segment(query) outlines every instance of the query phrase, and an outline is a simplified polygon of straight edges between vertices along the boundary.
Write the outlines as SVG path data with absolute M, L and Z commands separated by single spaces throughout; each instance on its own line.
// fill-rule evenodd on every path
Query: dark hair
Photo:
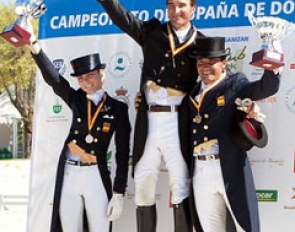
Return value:
M 190 0 L 191 4 L 192 5 L 196 5 L 196 0 Z M 166 0 L 166 5 L 168 5 L 169 0 Z

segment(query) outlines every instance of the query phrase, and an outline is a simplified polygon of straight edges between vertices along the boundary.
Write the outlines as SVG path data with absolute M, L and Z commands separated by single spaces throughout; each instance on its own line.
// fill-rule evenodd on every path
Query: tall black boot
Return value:
M 191 218 L 190 210 L 189 205 L 189 198 L 185 198 L 180 204 L 175 204 L 173 205 L 174 221 L 175 232 L 192 232 L 193 230 L 193 226 Z
M 156 212 L 156 205 L 151 205 L 153 206 L 138 206 L 136 210 L 137 222 L 137 232 L 156 232 L 157 217 Z

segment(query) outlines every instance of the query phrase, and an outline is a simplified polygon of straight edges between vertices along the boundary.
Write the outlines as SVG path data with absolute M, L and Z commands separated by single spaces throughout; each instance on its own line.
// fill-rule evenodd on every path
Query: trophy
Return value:
M 256 18 L 248 12 L 248 18 L 250 22 L 255 29 L 258 35 L 262 40 L 262 46 L 260 50 L 252 54 L 252 60 L 250 64 L 264 69 L 273 70 L 278 68 L 284 65 L 284 56 L 281 50 L 280 40 L 290 34 L 295 28 L 295 24 L 287 21 L 283 19 L 277 17 L 265 16 Z
M 27 23 L 28 17 L 35 19 L 39 18 L 46 10 L 46 7 L 43 0 L 16 0 L 15 3 L 15 11 L 17 15 L 17 19 L 15 21 L 12 25 L 6 26 L 0 35 L 2 37 L 8 42 L 12 44 L 13 46 L 18 47 L 22 46 L 29 43 L 31 35 L 29 31 L 28 30 L 28 25 Z

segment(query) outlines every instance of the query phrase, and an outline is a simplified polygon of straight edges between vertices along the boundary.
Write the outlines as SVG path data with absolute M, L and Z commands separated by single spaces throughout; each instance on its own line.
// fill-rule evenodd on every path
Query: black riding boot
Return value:
M 137 232 L 156 232 L 157 217 L 156 212 L 156 205 L 151 205 L 153 206 L 138 206 L 136 210 L 137 222 Z
M 189 200 L 190 199 L 186 198 L 179 204 L 174 204 L 173 206 L 174 218 L 174 222 L 175 232 L 192 232 L 193 230 L 193 226 L 191 218 L 190 210 L 189 205 Z

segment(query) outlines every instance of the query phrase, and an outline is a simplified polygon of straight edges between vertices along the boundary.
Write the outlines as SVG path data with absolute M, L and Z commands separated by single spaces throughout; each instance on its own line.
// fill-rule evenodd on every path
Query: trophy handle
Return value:
M 280 40 L 278 38 L 274 38 L 272 41 L 272 47 L 274 51 L 279 53 L 283 53 L 283 52 Z
M 257 24 L 257 20 L 256 19 L 253 15 L 253 14 L 248 11 L 247 16 L 248 14 L 248 19 L 251 24 L 252 25 L 256 25 Z

